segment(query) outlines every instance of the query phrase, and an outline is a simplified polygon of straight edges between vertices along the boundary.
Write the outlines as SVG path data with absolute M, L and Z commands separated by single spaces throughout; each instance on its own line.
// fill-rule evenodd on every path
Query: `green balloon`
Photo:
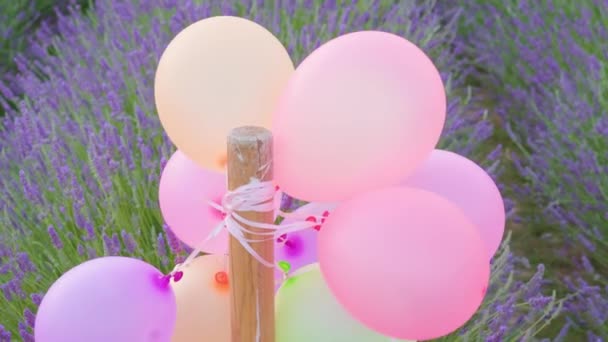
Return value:
M 275 302 L 276 312 L 276 342 L 382 342 L 399 341 L 389 337 L 381 335 L 369 329 L 354 319 L 337 301 L 327 286 L 320 271 L 318 262 L 301 268 L 284 282 L 277 293 Z

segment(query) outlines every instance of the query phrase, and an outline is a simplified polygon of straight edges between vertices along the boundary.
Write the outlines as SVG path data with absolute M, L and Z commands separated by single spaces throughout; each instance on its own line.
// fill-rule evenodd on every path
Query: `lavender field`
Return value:
M 414 42 L 432 57 L 442 75 L 448 94 L 448 120 L 439 147 L 463 154 L 486 168 L 500 186 L 507 203 L 509 236 L 492 262 L 492 283 L 482 308 L 467 325 L 442 341 L 608 341 L 608 63 L 608 0 L 456 0 L 452 1 L 380 0 L 300 0 L 286 1 L 238 0 L 98 0 L 84 13 L 78 5 L 62 5 L 67 11 L 58 11 L 29 32 L 21 53 L 12 53 L 14 31 L 0 15 L 0 37 L 7 42 L 2 55 L 14 61 L 14 68 L 0 68 L 0 104 L 6 113 L 0 123 L 0 341 L 32 341 L 36 310 L 46 290 L 64 272 L 89 258 L 112 255 L 135 256 L 168 271 L 189 253 L 162 220 L 158 204 L 158 182 L 162 168 L 174 150 L 158 121 L 153 98 L 154 74 L 159 57 L 172 37 L 190 23 L 217 14 L 244 16 L 265 26 L 281 39 L 297 63 L 319 45 L 336 36 L 357 30 L 372 29 L 394 32 Z

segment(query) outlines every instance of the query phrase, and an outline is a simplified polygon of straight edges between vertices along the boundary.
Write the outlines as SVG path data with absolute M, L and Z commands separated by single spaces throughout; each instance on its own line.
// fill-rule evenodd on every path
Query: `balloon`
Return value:
M 279 214 L 283 200 L 283 192 L 278 189 L 277 188 L 277 192 L 275 194 L 274 199 L 275 217 Z
M 319 225 L 312 228 L 281 235 L 277 237 L 275 247 L 275 261 L 280 262 L 286 262 L 289 266 L 289 271 L 295 271 L 304 266 L 310 264 L 317 262 L 317 242 L 318 230 L 320 230 L 325 219 L 315 219 L 316 216 L 323 217 L 327 217 L 334 208 L 338 205 L 335 203 L 330 203 L 312 202 L 301 207 L 296 210 L 287 218 L 280 223 L 283 225 L 304 220 L 318 221 Z M 277 269 L 276 274 L 278 286 L 282 281 L 284 273 Z
M 319 265 L 315 263 L 302 268 L 287 279 L 285 283 L 281 286 L 275 297 L 276 316 L 276 342 L 390 342 L 389 338 L 381 335 L 369 329 L 350 316 L 336 300 L 327 287 L 319 269 Z
M 228 282 L 228 258 L 224 255 L 207 255 L 198 257 L 183 268 L 183 277 L 177 282 L 170 282 L 175 294 L 177 302 L 177 319 L 172 342 L 208 341 L 219 342 L 230 342 L 231 333 L 230 320 L 230 298 Z
M 140 260 L 124 257 L 102 257 L 85 262 L 71 269 L 57 280 L 50 288 L 44 297 L 37 313 L 34 332 L 36 342 L 105 342 L 109 341 L 118 342 L 148 341 L 170 342 L 176 318 L 176 304 L 174 295 L 162 273 L 152 266 Z
M 160 209 L 164 219 L 178 238 L 183 242 L 193 248 L 199 247 L 202 243 L 223 219 L 222 213 L 209 205 L 208 201 L 219 203 L 226 192 L 226 175 L 221 173 L 201 168 L 178 149 L 167 163 L 161 175 L 159 190 Z M 228 234 L 225 229 L 220 234 L 209 240 L 201 246 L 203 252 L 218 254 L 226 254 L 228 249 Z
M 470 319 L 482 302 L 488 285 L 490 268 L 486 249 L 475 227 L 455 204 L 434 193 L 419 189 L 403 187 L 394 187 L 366 193 L 340 204 L 328 218 L 319 234 L 318 245 L 320 267 L 328 286 L 339 302 L 356 318 L 375 331 L 396 338 L 428 340 L 447 335 L 460 327 Z
M 246 19 L 229 16 L 216 16 L 199 21 L 185 28 L 170 42 L 160 59 L 155 78 L 155 101 L 161 123 L 172 142 L 185 154 L 200 166 L 217 171 L 225 171 L 226 155 L 226 137 L 231 129 L 247 125 L 270 127 L 272 110 L 294 69 L 293 63 L 284 47 L 276 37 L 262 26 Z
M 343 200 L 360 193 L 387 186 L 397 185 L 427 157 L 437 143 L 444 124 L 446 112 L 446 95 L 440 75 L 430 59 L 415 45 L 397 35 L 376 31 L 362 31 L 341 36 L 322 45 L 301 63 L 291 78 L 274 112 L 273 119 L 275 181 L 289 195 L 307 201 L 334 202 Z
M 492 257 L 499 247 L 504 233 L 505 223 L 505 212 L 504 203 L 499 190 L 491 177 L 479 166 L 471 160 L 452 152 L 441 150 L 434 150 L 429 157 L 403 184 L 407 186 L 428 190 L 442 196 L 460 207 L 477 229 L 488 251 L 488 255 Z

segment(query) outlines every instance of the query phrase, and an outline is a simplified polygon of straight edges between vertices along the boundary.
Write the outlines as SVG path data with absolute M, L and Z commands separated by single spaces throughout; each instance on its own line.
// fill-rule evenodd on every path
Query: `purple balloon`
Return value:
M 172 290 L 161 272 L 154 267 L 140 260 L 124 257 L 102 257 L 85 262 L 70 270 L 57 280 L 47 292 L 38 310 L 34 330 L 36 342 L 140 342 L 170 342 L 176 319 L 176 301 Z
M 275 247 L 275 260 L 278 262 L 282 261 L 287 262 L 290 264 L 291 271 L 295 271 L 301 267 L 317 261 L 317 238 L 318 232 L 314 229 L 310 228 L 305 230 L 295 232 L 284 235 L 278 238 Z
M 433 192 L 443 197 L 459 207 L 463 212 L 476 227 L 487 248 L 489 259 L 495 254 L 501 243 L 505 227 L 505 211 L 503 199 L 499 190 L 492 178 L 479 166 L 471 160 L 452 152 L 441 150 L 434 150 L 427 160 L 423 162 L 413 174 L 407 178 L 403 185 Z

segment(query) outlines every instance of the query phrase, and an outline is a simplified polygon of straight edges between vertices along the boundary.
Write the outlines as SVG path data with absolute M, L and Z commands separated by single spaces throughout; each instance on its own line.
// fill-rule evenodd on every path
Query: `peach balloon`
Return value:
M 177 303 L 177 319 L 173 336 L 172 342 L 210 341 L 217 342 L 230 342 L 231 336 L 228 273 L 228 257 L 220 255 L 204 255 L 196 258 L 183 269 L 183 277 L 177 282 L 171 281 L 171 286 L 175 294 Z
M 484 298 L 489 281 L 490 267 L 487 251 L 476 228 L 456 205 L 436 194 L 429 191 L 401 186 L 374 191 L 360 195 L 340 204 L 328 218 L 319 233 L 318 244 L 319 262 L 322 273 L 331 291 L 348 312 L 368 327 L 380 333 L 397 338 L 415 340 L 428 340 L 444 336 L 463 326 L 478 309 Z
M 446 112 L 446 95 L 440 75 L 430 59 L 416 46 L 398 35 L 376 31 L 362 31 L 341 36 L 322 45 L 301 63 L 290 80 L 274 112 L 273 121 L 275 182 L 289 195 L 306 201 L 337 202 L 359 193 L 391 185 L 397 185 L 423 161 L 435 147 L 443 128 Z
M 281 42 L 268 30 L 256 23 L 242 18 L 227 16 L 216 16 L 199 21 L 182 30 L 170 43 L 160 58 L 155 79 L 155 101 L 161 123 L 172 142 L 184 153 L 202 167 L 220 171 L 225 169 L 226 155 L 226 137 L 231 129 L 247 125 L 270 127 L 272 110 L 294 69 L 293 63 Z

